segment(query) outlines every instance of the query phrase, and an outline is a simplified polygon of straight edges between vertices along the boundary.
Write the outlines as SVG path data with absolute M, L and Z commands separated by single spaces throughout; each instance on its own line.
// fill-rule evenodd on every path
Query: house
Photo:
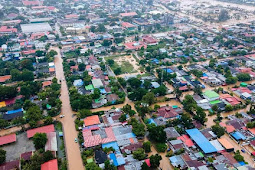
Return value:
M 219 95 L 215 92 L 211 90 L 207 90 L 203 93 L 203 97 L 209 101 L 211 102 L 212 101 L 218 100 L 219 99 Z
M 205 154 L 217 152 L 217 150 L 209 141 L 198 129 L 189 129 L 185 131 L 188 133 L 188 134 L 195 142 L 201 149 Z
M 3 115 L 3 119 L 7 120 L 8 121 L 18 117 L 22 117 L 23 115 L 23 109 L 22 108 L 20 109 L 12 110 L 8 111 L 4 114 Z
M 101 150 L 96 150 L 95 153 L 95 160 L 97 164 L 103 164 L 107 159 L 107 154 Z
M 17 33 L 17 28 L 10 28 L 6 26 L 1 26 L 0 29 L 0 34 L 8 34 Z
M 95 130 L 94 130 L 92 134 L 92 130 L 88 129 L 84 129 L 83 131 L 84 143 L 84 147 L 88 148 L 100 145 L 101 144 L 110 144 L 108 143 L 116 141 L 116 139 L 111 126 L 108 128 L 101 129 Z M 102 147 L 104 148 L 103 145 Z
M 27 131 L 27 137 L 29 138 L 33 137 L 36 133 L 47 133 L 45 134 L 52 132 L 56 131 L 55 130 L 53 123 L 52 125 L 43 126 L 41 127 L 28 130 Z
M 226 138 L 222 137 L 218 139 L 218 140 L 225 149 L 229 152 L 234 151 L 234 147 Z
M 130 12 L 126 13 L 120 13 L 120 16 L 123 17 L 132 17 L 137 15 L 137 13 L 135 12 Z
M 58 163 L 57 159 L 52 159 L 54 160 L 51 160 L 42 164 L 41 166 L 41 170 L 58 170 Z
M 33 155 L 33 151 L 29 151 L 29 152 L 22 153 L 20 156 L 20 159 L 22 159 L 26 161 L 30 160 L 32 155 Z
M 167 139 L 176 138 L 180 136 L 180 134 L 176 131 L 174 127 L 167 127 L 169 128 L 165 128 L 164 130 L 166 133 Z
M 180 149 L 184 149 L 185 147 L 185 146 L 182 140 L 172 140 L 168 142 L 168 144 L 171 149 L 174 153 L 180 150 Z
M 158 111 L 152 114 L 156 114 L 158 117 L 162 117 L 166 119 L 174 119 L 178 118 L 179 115 L 174 108 L 167 106 L 165 106 L 160 108 L 157 110 Z
M 0 76 L 0 83 L 3 83 L 11 79 L 11 75 L 7 75 L 3 76 Z
M 142 41 L 148 45 L 153 45 L 157 44 L 157 40 L 152 37 L 147 35 L 148 36 L 143 36 L 142 39 Z
M 111 103 L 112 104 L 117 103 L 115 102 L 119 99 L 118 95 L 114 94 L 110 94 L 106 96 L 107 101 Z
M 86 117 L 84 120 L 84 125 L 87 126 L 95 125 L 100 124 L 99 116 L 98 115 L 94 115 L 92 116 Z
M 240 104 L 241 104 L 241 100 L 239 98 L 232 96 L 228 94 L 222 94 L 221 96 L 220 94 L 220 99 L 226 104 L 228 105 L 229 104 L 233 106 Z
M 135 29 L 136 27 L 136 26 L 128 22 L 122 22 L 122 24 L 121 24 L 124 29 L 126 29 L 130 30 L 130 31 Z
M 148 45 L 146 45 L 142 42 L 127 42 L 129 43 L 125 43 L 124 45 L 126 49 L 131 50 L 138 50 L 142 48 L 143 46 L 146 50 L 147 46 Z
M 93 79 L 92 82 L 94 88 L 98 88 L 103 87 L 103 83 L 102 83 L 101 79 Z
M 11 135 L 1 136 L 0 139 L 0 146 L 8 144 L 15 142 L 16 142 L 16 134 L 9 134 Z
M 21 168 L 20 167 L 20 161 L 18 160 L 13 160 L 15 161 L 6 162 L 0 165 L 0 170 L 13 170 Z
M 56 132 L 50 132 L 45 135 L 47 135 L 47 139 L 48 139 L 46 144 L 45 147 L 45 151 L 50 151 L 54 153 L 53 155 L 57 156 L 56 155 L 57 150 L 58 152 L 57 143 Z

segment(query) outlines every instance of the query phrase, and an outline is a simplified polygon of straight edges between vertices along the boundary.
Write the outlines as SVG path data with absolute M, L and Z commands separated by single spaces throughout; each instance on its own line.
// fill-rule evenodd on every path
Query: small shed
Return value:
M 247 87 L 247 83 L 243 82 L 241 82 L 240 85 L 242 87 Z

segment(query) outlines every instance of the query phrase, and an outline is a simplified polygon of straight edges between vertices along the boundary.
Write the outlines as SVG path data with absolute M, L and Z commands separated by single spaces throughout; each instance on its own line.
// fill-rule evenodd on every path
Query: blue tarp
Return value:
M 77 87 L 77 86 L 81 86 L 85 83 L 80 79 L 76 80 L 73 82 L 73 85 Z
M 209 76 L 205 73 L 203 73 L 203 77 L 207 77 Z
M 20 109 L 7 111 L 6 115 L 7 114 L 12 114 L 16 113 L 21 112 L 24 110 L 22 108 Z
M 99 89 L 101 94 L 106 94 L 106 90 L 103 88 L 104 89 Z
M 246 138 L 242 133 L 238 132 L 233 132 L 235 133 L 231 133 L 231 137 L 232 136 L 237 140 L 245 140 Z
M 151 124 L 155 124 L 157 127 L 157 125 L 153 119 L 151 117 L 149 120 L 148 118 L 148 123 Z
M 242 166 L 246 165 L 245 162 L 237 162 Z
M 218 152 L 217 151 L 217 150 L 209 141 L 198 129 L 194 128 L 195 129 L 189 129 L 185 131 L 188 133 L 188 134 L 196 143 L 203 151 L 203 152 L 207 154 L 208 153 Z
M 173 71 L 169 68 L 165 69 L 164 70 L 168 73 L 173 73 Z
M 124 157 L 123 158 L 122 154 L 118 154 L 118 156 L 116 153 L 115 157 L 116 155 L 117 161 L 118 166 L 123 165 L 126 163 Z
M 112 142 L 108 143 L 102 144 L 102 148 L 110 148 L 110 147 L 114 148 L 116 153 L 120 153 L 119 147 L 117 143 L 118 142 Z
M 116 166 L 118 166 L 118 163 L 116 157 L 114 153 L 110 153 L 112 154 L 109 154 L 111 160 L 113 160 L 113 164 Z

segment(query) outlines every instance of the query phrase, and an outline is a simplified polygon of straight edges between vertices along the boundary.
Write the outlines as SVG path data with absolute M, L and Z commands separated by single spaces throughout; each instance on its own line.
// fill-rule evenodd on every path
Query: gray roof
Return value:
M 48 24 L 50 23 L 35 23 L 33 24 L 21 24 L 21 28 L 23 33 L 30 33 L 45 32 L 52 31 L 52 29 L 50 25 Z

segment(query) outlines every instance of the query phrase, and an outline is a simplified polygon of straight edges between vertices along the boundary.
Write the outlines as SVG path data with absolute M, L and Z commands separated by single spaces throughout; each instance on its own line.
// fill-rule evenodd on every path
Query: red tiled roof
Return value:
M 7 75 L 3 76 L 0 76 L 0 81 L 1 83 L 6 82 L 6 81 L 11 79 L 11 75 Z
M 222 99 L 225 99 L 227 102 L 233 106 L 241 103 L 240 102 L 241 100 L 239 98 L 232 96 L 228 94 L 224 94 L 220 95 L 221 100 Z
M 124 44 L 125 48 L 132 50 L 137 50 L 142 48 L 143 46 L 146 50 L 147 46 L 148 45 L 146 45 L 142 42 L 128 42 L 130 43 L 126 43 Z
M 185 143 L 186 146 L 190 147 L 194 146 L 194 144 L 192 140 L 190 139 L 188 135 L 183 135 L 181 136 L 176 139 L 181 140 Z
M 100 144 L 112 142 L 117 140 L 116 139 L 112 129 L 112 127 L 108 127 L 110 128 L 105 128 L 105 131 L 107 138 L 103 138 L 103 140 L 100 135 L 92 135 L 92 134 L 91 130 L 89 130 L 83 131 L 84 145 L 86 147 L 91 147 L 96 146 Z
M 0 170 L 10 170 L 19 168 L 19 165 L 20 161 L 18 160 L 13 161 L 7 162 L 1 165 L 0 166 Z
M 250 94 L 253 92 L 248 89 L 249 88 L 244 87 L 240 87 L 238 88 L 232 88 L 232 91 L 237 91 L 237 90 L 241 92 L 241 93 L 245 93 L 246 92 Z
M 159 108 L 155 114 L 157 114 L 159 116 L 166 118 L 173 118 L 179 115 L 178 114 L 172 107 L 162 107 L 160 108 Z
M 32 54 L 36 53 L 36 50 L 28 50 L 26 51 L 22 51 L 23 54 L 26 55 Z
M 132 28 L 136 26 L 132 24 L 127 22 L 122 22 L 121 26 L 122 24 L 122 27 L 127 28 Z
M 3 26 L 1 27 L 0 28 L 0 32 L 12 32 L 13 34 L 13 32 L 17 33 L 17 29 L 15 28 L 8 28 L 7 26 Z
M 75 14 L 69 14 L 71 15 L 66 15 L 65 18 L 68 19 L 74 18 L 78 18 L 79 16 Z
M 179 88 L 179 90 L 184 91 L 184 90 L 188 90 L 188 87 L 187 86 L 183 86 Z
M 12 134 L 8 135 L 0 137 L 0 146 L 3 145 L 11 143 L 16 141 L 16 134 Z
M 33 137 L 36 133 L 45 133 L 54 132 L 55 130 L 53 123 L 52 125 L 49 125 L 33 129 L 28 130 L 27 133 L 27 137 L 29 138 Z
M 135 12 L 131 12 L 127 13 L 121 13 L 119 14 L 123 17 L 133 16 L 136 16 L 138 14 Z
M 249 129 L 251 128 L 247 129 L 253 134 L 255 135 L 255 128 Z
M 157 40 L 149 36 L 144 36 L 143 39 L 144 42 L 148 44 L 158 43 L 157 42 Z
M 42 87 L 50 86 L 52 83 L 52 81 L 45 81 L 42 83 Z
M 45 162 L 45 163 L 41 165 L 41 170 L 58 170 L 58 163 L 57 159 L 53 159 L 55 160 L 51 160 L 47 162 Z
M 22 1 L 23 5 L 28 6 L 40 5 L 40 2 L 38 1 L 22 0 L 24 1 Z M 42 4 L 44 2 L 42 1 L 41 1 Z

